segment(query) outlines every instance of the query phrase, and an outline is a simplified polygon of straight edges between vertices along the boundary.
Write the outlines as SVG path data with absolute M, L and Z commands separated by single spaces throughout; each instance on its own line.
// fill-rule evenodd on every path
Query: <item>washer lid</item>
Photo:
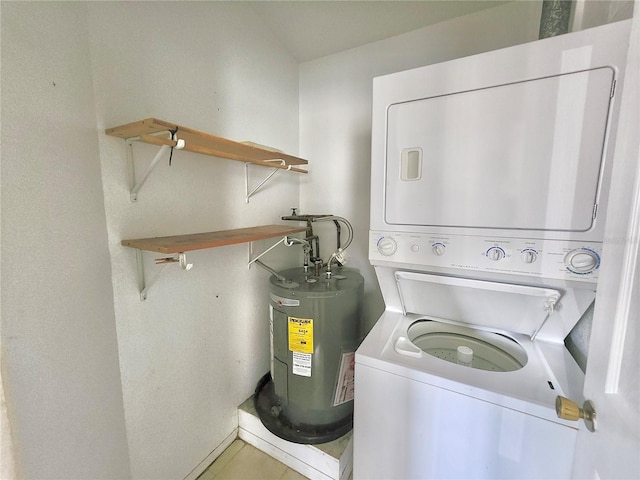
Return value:
M 486 281 L 457 278 L 410 272 L 396 272 L 395 276 L 401 301 L 405 313 L 415 313 L 435 318 L 483 327 L 528 335 L 533 339 L 549 317 L 562 294 L 559 290 Z

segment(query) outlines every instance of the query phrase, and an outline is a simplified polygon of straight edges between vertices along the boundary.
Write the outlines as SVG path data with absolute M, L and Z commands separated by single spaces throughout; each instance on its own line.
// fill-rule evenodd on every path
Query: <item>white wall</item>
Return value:
M 575 0 L 572 8 L 571 31 L 577 31 L 609 23 L 631 18 L 633 14 L 635 0 L 600 0 L 596 1 L 590 0 Z
M 141 189 L 137 203 L 130 202 L 124 140 L 102 134 L 104 129 L 150 117 L 162 119 L 238 141 L 249 140 L 298 154 L 298 66 L 243 2 L 101 2 L 88 4 L 89 24 L 107 227 L 113 274 L 113 285 L 125 412 L 133 478 L 183 478 L 237 428 L 237 406 L 252 394 L 257 381 L 269 368 L 269 349 L 267 273 L 258 267 L 246 268 L 248 244 L 187 253 L 187 260 L 195 265 L 189 273 L 171 265 L 150 288 L 146 302 L 139 301 L 134 250 L 119 245 L 125 239 L 203 232 L 277 223 L 299 199 L 299 173 L 280 172 L 246 205 L 244 201 L 244 163 L 176 151 L 170 168 L 164 158 Z M 157 147 L 135 146 L 135 163 L 139 176 L 157 151 Z M 266 168 L 251 167 L 251 183 L 256 184 L 270 172 Z M 145 251 L 148 278 L 160 268 L 153 265 L 154 254 Z M 284 266 L 277 253 L 267 255 L 264 260 L 276 268 Z M 267 240 L 256 249 L 271 245 Z
M 2 2 L 2 70 L 1 74 L 2 114 L 2 378 L 21 478 L 58 479 L 129 478 L 129 464 L 115 327 L 111 273 L 102 191 L 86 20 L 86 6 L 80 3 Z M 10 459 L 5 448 L 10 446 L 3 441 L 2 463 Z
M 2 380 L 1 370 L 0 373 L 0 458 L 3 460 L 0 463 L 0 478 L 9 480 L 17 477 L 15 451 L 12 430 L 8 415 L 6 402 L 4 392 L 4 384 Z
M 526 42 L 537 39 L 541 7 L 541 2 L 513 2 L 508 4 L 418 30 L 392 38 L 302 64 L 300 68 L 300 154 L 310 159 L 310 176 L 301 181 L 301 197 L 300 204 L 302 213 L 334 213 L 345 217 L 353 223 L 355 234 L 353 246 L 349 249 L 352 256 L 351 265 L 360 269 L 365 279 L 365 322 L 371 327 L 384 307 L 372 267 L 368 263 L 368 246 L 371 138 L 371 98 L 373 77 Z

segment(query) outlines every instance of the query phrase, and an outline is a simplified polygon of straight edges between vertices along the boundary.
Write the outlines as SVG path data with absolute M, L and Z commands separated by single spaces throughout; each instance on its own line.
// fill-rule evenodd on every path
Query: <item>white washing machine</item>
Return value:
M 558 394 L 581 402 L 584 376 L 563 342 L 595 298 L 620 90 L 630 23 L 623 22 L 374 79 L 373 107 L 371 228 L 369 252 L 387 308 L 356 353 L 354 424 L 354 479 L 467 478 L 570 478 L 578 426 L 555 416 L 555 401 Z

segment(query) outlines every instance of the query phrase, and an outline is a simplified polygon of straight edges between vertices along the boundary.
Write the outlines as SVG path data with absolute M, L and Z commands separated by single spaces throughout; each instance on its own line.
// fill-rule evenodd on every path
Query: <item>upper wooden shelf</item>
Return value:
M 290 170 L 302 173 L 307 173 L 307 171 L 293 166 L 298 165 L 306 165 L 309 161 L 276 150 L 249 143 L 238 142 L 206 133 L 154 118 L 139 121 L 107 129 L 104 133 L 125 139 L 136 138 L 143 142 L 158 145 L 176 146 L 177 142 L 168 138 L 152 135 L 163 132 L 177 132 L 177 137 L 185 142 L 183 149 L 192 152 L 265 166 Z
M 268 225 L 255 227 L 213 232 L 138 239 L 122 240 L 121 245 L 129 247 L 166 254 L 182 253 L 195 250 L 211 248 L 234 244 L 256 241 L 274 237 L 285 236 L 306 231 L 306 227 L 292 227 L 280 225 Z

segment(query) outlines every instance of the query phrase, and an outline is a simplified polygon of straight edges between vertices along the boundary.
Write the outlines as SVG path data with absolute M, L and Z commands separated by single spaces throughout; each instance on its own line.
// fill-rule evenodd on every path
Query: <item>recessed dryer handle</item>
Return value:
M 577 403 L 563 396 L 557 396 L 555 405 L 556 413 L 559 418 L 572 421 L 576 421 L 581 418 L 584 419 L 587 429 L 592 432 L 595 432 L 596 428 L 596 413 L 593 403 L 589 400 L 585 401 L 582 408 L 579 407 Z

